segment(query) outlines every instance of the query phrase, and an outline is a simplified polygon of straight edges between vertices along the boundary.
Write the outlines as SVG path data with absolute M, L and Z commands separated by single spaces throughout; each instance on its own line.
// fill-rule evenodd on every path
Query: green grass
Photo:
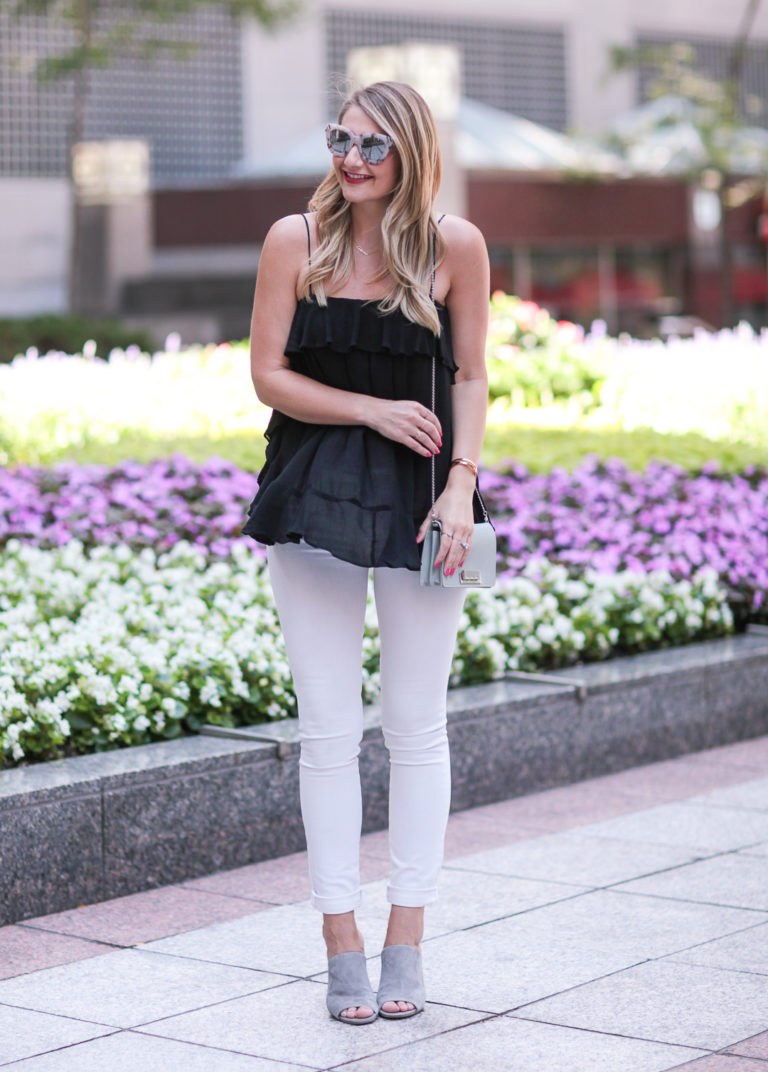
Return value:
M 741 471 L 749 464 L 768 465 L 768 451 L 753 445 L 711 440 L 698 434 L 672 435 L 662 434 L 649 429 L 626 431 L 620 429 L 568 428 L 557 429 L 509 425 L 488 427 L 482 459 L 487 466 L 495 466 L 507 459 L 518 461 L 534 472 L 546 472 L 557 466 L 571 470 L 589 454 L 595 454 L 602 458 L 621 458 L 631 470 L 642 471 L 652 459 L 666 460 L 695 472 L 707 461 L 717 460 L 724 471 Z
M 698 470 L 706 461 L 717 460 L 724 471 L 739 471 L 749 464 L 768 465 L 768 451 L 752 445 L 711 440 L 697 434 L 665 435 L 649 430 L 623 431 L 619 429 L 559 428 L 555 429 L 507 424 L 488 427 L 483 455 L 483 464 L 494 467 L 508 458 L 520 462 L 533 472 L 546 472 L 557 466 L 572 470 L 588 454 L 595 454 L 602 458 L 622 458 L 632 470 L 643 470 L 651 459 L 664 459 L 692 471 Z M 129 457 L 143 463 L 180 452 L 198 463 L 214 455 L 223 457 L 250 471 L 258 471 L 263 464 L 265 442 L 261 433 L 234 435 L 218 439 L 199 437 L 147 438 L 144 434 L 127 433 L 114 444 L 90 443 L 80 448 L 69 448 L 60 457 L 79 463 L 116 464 Z M 37 458 L 15 458 L 18 462 L 37 463 Z M 58 459 L 46 458 L 45 464 Z

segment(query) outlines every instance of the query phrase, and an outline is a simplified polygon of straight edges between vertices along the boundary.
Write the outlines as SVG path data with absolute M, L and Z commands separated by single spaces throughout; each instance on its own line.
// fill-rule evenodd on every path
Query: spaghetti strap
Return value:
M 312 263 L 311 254 L 311 240 L 309 223 L 306 214 L 302 214 L 302 218 L 304 221 L 307 233 L 307 246 L 308 268 L 311 268 Z M 312 289 L 310 285 L 309 290 L 309 295 L 312 296 Z
M 432 239 L 432 251 L 433 255 L 432 260 L 432 267 L 430 281 L 430 287 L 429 294 L 430 300 L 434 300 L 434 288 L 436 269 L 436 234 L 433 232 Z M 446 213 L 443 213 L 437 221 L 437 227 L 445 217 Z
M 312 263 L 311 258 L 311 244 L 310 229 L 308 220 L 306 214 L 302 214 L 302 218 L 304 221 L 307 233 L 308 262 L 308 266 L 312 267 L 311 266 Z

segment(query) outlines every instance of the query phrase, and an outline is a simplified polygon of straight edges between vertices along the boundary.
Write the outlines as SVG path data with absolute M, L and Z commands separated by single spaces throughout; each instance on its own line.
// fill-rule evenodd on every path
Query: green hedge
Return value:
M 691 471 L 697 471 L 708 461 L 718 461 L 724 471 L 739 472 L 749 465 L 766 464 L 765 450 L 753 445 L 712 440 L 693 433 L 682 435 L 661 434 L 649 429 L 632 430 L 585 428 L 543 428 L 509 424 L 488 426 L 482 460 L 486 466 L 494 466 L 507 459 L 514 459 L 533 472 L 549 472 L 555 465 L 571 470 L 591 453 L 603 458 L 619 457 L 634 471 L 643 471 L 651 459 L 663 459 Z M 148 437 L 140 432 L 124 434 L 114 443 L 89 442 L 81 447 L 68 447 L 60 457 L 82 464 L 117 464 L 127 458 L 146 463 L 180 452 L 198 464 L 213 456 L 220 456 L 254 473 L 263 466 L 265 441 L 261 434 L 235 434 L 217 439 L 202 436 Z M 36 459 L 15 456 L 14 461 L 33 464 Z
M 8 362 L 31 347 L 35 347 L 42 354 L 51 351 L 59 351 L 70 354 L 81 352 L 86 341 L 93 340 L 96 344 L 96 355 L 106 357 L 112 349 L 124 349 L 133 344 L 148 353 L 156 349 L 149 333 L 136 328 L 130 328 L 115 320 L 51 314 L 24 318 L 12 318 L 0 319 L 0 362 Z

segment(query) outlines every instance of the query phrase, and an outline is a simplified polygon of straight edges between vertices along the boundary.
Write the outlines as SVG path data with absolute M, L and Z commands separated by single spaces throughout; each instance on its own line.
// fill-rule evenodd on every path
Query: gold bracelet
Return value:
M 471 470 L 476 479 L 477 478 L 478 472 L 478 465 L 470 459 L 461 457 L 461 458 L 452 459 L 450 468 L 457 466 L 463 466 Z

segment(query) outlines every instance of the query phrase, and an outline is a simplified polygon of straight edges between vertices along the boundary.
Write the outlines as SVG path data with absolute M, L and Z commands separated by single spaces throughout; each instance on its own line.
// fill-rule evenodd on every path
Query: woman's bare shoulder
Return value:
M 296 213 L 280 218 L 271 225 L 264 242 L 274 249 L 289 252 L 300 246 L 306 251 L 307 245 L 307 225 L 303 214 Z M 307 213 L 311 232 L 314 232 L 314 214 Z
M 438 225 L 445 239 L 447 251 L 453 256 L 461 257 L 468 252 L 481 248 L 485 249 L 485 240 L 479 229 L 469 221 L 459 216 L 445 214 Z

